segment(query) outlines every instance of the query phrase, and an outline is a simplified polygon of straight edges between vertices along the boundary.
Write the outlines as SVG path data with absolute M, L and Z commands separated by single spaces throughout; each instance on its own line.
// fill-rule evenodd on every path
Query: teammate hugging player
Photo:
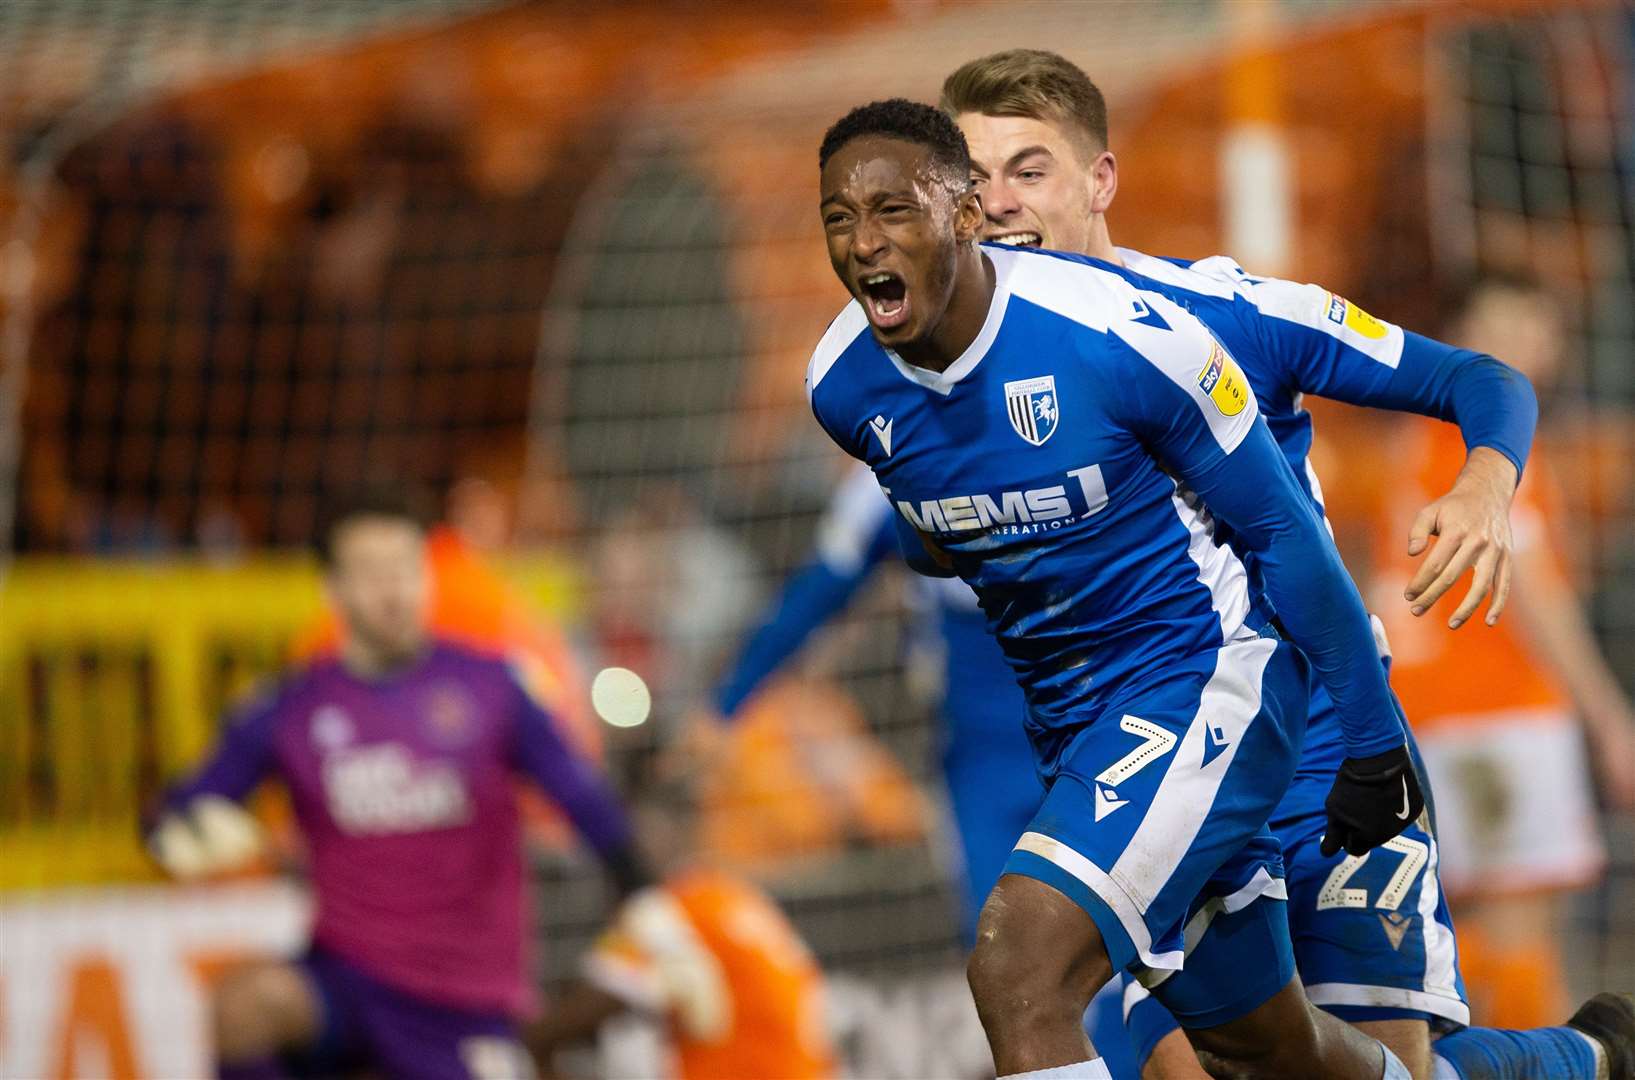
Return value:
M 159 861 L 179 877 L 207 874 L 244 853 L 233 806 L 270 775 L 285 783 L 306 841 L 316 908 L 311 950 L 300 960 L 256 963 L 228 973 L 213 995 L 215 1042 L 220 1076 L 332 1075 L 361 1067 L 404 1078 L 531 1076 L 531 1062 L 516 1039 L 515 1021 L 531 998 L 525 952 L 524 872 L 514 780 L 520 773 L 554 801 L 604 860 L 622 894 L 645 884 L 625 816 L 604 780 L 570 748 L 504 662 L 428 638 L 424 628 L 428 583 L 423 530 L 408 500 L 374 491 L 333 513 L 318 539 L 327 585 L 346 632 L 340 655 L 299 671 L 232 719 L 216 752 L 197 774 L 169 792 L 149 842 Z
M 821 209 L 832 266 L 855 299 L 823 335 L 807 375 L 814 414 L 838 445 L 869 465 L 905 523 L 905 551 L 924 543 L 916 568 L 955 572 L 971 585 L 1028 699 L 1027 727 L 1049 793 L 984 908 L 968 974 L 1000 1073 L 1105 1077 L 1079 1022 L 1091 994 L 1120 968 L 1178 971 L 1188 919 L 1251 911 L 1230 942 L 1195 964 L 1185 997 L 1160 984 L 1157 992 L 1201 1044 L 1230 1068 L 1343 1078 L 1404 1074 L 1384 1046 L 1311 1007 L 1293 974 L 1277 847 L 1264 825 L 1295 770 L 1313 666 L 1338 706 L 1348 752 L 1329 797 L 1328 835 L 1359 855 L 1398 834 L 1422 809 L 1417 784 L 1362 605 L 1322 525 L 1264 424 L 1240 369 L 1203 326 L 1170 300 L 1097 267 L 1030 252 L 977 247 L 982 218 L 964 139 L 948 117 L 929 107 L 899 100 L 857 108 L 828 131 L 820 151 Z M 1250 580 L 1241 553 L 1256 552 L 1265 588 Z M 1273 606 L 1299 650 L 1273 630 Z M 1231 544 L 1220 543 L 1213 515 L 1231 527 Z
M 1449 620 L 1461 626 L 1493 588 L 1487 623 L 1494 623 L 1505 605 L 1510 552 L 1509 508 L 1531 441 L 1537 406 L 1525 377 L 1488 356 L 1441 344 L 1378 320 L 1321 287 L 1251 276 L 1228 258 L 1173 262 L 1112 246 L 1105 215 L 1119 183 L 1101 94 L 1082 71 L 1053 53 L 1019 49 L 973 60 L 947 77 L 941 107 L 960 124 L 970 144 L 985 215 L 984 237 L 1009 244 L 1063 249 L 1122 266 L 1132 283 L 1161 292 L 1199 317 L 1242 365 L 1262 414 L 1319 515 L 1323 496 L 1308 459 L 1312 420 L 1298 404 L 1303 393 L 1452 420 L 1460 426 L 1469 455 L 1453 487 L 1420 512 L 1408 551 L 1420 556 L 1433 532 L 1440 540 L 1406 590 L 1415 615 L 1423 614 L 1474 565 L 1474 583 Z M 1360 859 L 1323 845 L 1325 793 L 1345 753 L 1341 720 L 1323 686 L 1312 694 L 1310 724 L 1297 775 L 1271 821 L 1285 856 L 1296 963 L 1312 1001 L 1385 1041 L 1421 1078 L 1431 1072 L 1430 1034 L 1468 1023 L 1450 921 L 1437 878 L 1437 845 L 1427 822 L 1417 822 L 1379 854 Z M 1436 1043 L 1436 1053 L 1468 1080 L 1492 1076 L 1596 1077 L 1596 1051 L 1608 1049 L 1613 1076 L 1629 1076 L 1631 1019 L 1627 1004 L 1605 994 L 1587 1004 L 1566 1028 L 1513 1033 L 1469 1030 Z M 1134 983 L 1126 994 L 1139 1051 L 1144 1058 L 1174 1025 Z M 1172 1034 L 1147 1073 L 1191 1066 L 1191 1050 Z M 1229 916 L 1201 939 L 1200 950 L 1232 923 Z M 1192 978 L 1192 962 L 1176 980 Z

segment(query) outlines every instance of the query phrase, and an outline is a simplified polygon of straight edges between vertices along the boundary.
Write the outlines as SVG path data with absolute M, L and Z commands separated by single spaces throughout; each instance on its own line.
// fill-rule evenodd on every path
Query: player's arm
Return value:
M 605 777 L 563 739 L 551 717 L 513 674 L 516 706 L 511 751 L 512 764 L 560 807 L 582 838 L 600 858 L 621 895 L 627 895 L 650 883 L 653 878 L 636 848 L 632 827 L 620 801 Z
M 1329 535 L 1263 421 L 1242 372 L 1195 318 L 1157 294 L 1143 293 L 1143 297 L 1168 326 L 1131 321 L 1113 328 L 1132 348 L 1132 362 L 1110 373 L 1125 422 L 1213 513 L 1234 530 L 1238 542 L 1257 554 L 1269 597 L 1291 639 L 1303 650 L 1336 704 L 1348 754 L 1328 801 L 1329 827 L 1325 843 L 1360 854 L 1401 832 L 1420 812 L 1422 801 L 1363 603 Z
M 735 718 L 746 700 L 805 644 L 814 632 L 845 607 L 880 563 L 898 550 L 894 514 L 867 467 L 859 463 L 841 485 L 819 525 L 816 549 L 811 560 L 788 578 L 755 632 L 743 646 L 712 694 L 711 708 L 697 710 L 685 720 L 682 737 L 669 762 L 681 769 L 710 768 L 718 761 L 726 722 Z
M 1270 360 L 1287 367 L 1288 384 L 1295 390 L 1353 404 L 1429 416 L 1459 425 L 1467 448 L 1467 462 L 1450 490 L 1421 510 L 1411 528 L 1408 551 L 1414 557 L 1425 551 L 1432 535 L 1440 539 L 1405 592 L 1416 616 L 1424 613 L 1472 567 L 1472 585 L 1448 622 L 1454 629 L 1463 624 L 1491 592 L 1487 621 L 1491 626 L 1501 615 L 1509 592 L 1514 548 L 1509 517 L 1511 502 L 1531 448 L 1538 412 L 1535 394 L 1526 376 L 1491 356 L 1448 345 L 1382 321 L 1318 286 L 1249 278 L 1246 288 L 1258 317 L 1256 330 Z
M 603 1024 L 628 1010 L 630 1004 L 624 999 L 584 980 L 570 984 L 566 990 L 550 998 L 541 1016 L 523 1031 L 523 1040 L 539 1067 L 541 1075 L 548 1077 L 555 1075 L 552 1065 L 552 1059 L 557 1050 L 589 1041 L 594 1038 Z
M 524 1035 L 535 1056 L 547 1064 L 555 1048 L 590 1038 L 603 1022 L 628 1010 L 673 1020 L 686 1038 L 716 1043 L 728 1033 L 732 1020 L 730 990 L 723 967 L 701 937 L 680 902 L 665 888 L 656 886 L 639 891 L 624 902 L 581 963 L 581 980 L 552 1002 L 546 1016 Z
M 277 696 L 269 693 L 245 706 L 230 718 L 213 753 L 199 769 L 167 790 L 157 811 L 143 825 L 148 849 L 168 874 L 182 880 L 192 880 L 230 872 L 250 864 L 264 849 L 260 831 L 253 818 L 239 805 L 271 771 L 274 763 L 272 732 L 277 716 Z
M 895 515 L 866 466 L 856 466 L 840 486 L 819 525 L 815 552 L 811 560 L 790 577 L 754 632 L 733 661 L 712 696 L 719 717 L 732 718 L 756 689 L 794 655 L 817 629 L 846 607 L 880 562 L 895 553 L 897 547 L 892 520 Z
M 1635 708 L 1607 661 L 1571 582 L 1545 544 L 1543 522 L 1535 512 L 1524 519 L 1517 554 L 1518 567 L 1528 586 L 1517 595 L 1514 617 L 1537 655 L 1573 697 L 1607 804 L 1620 810 L 1635 809 Z

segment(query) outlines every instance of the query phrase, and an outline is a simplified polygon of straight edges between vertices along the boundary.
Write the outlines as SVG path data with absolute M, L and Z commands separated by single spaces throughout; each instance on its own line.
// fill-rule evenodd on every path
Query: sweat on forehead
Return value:
M 969 174 L 958 174 L 926 155 L 918 145 L 885 136 L 869 136 L 856 139 L 841 148 L 823 170 L 820 200 L 825 203 L 835 199 L 847 202 L 875 203 L 883 199 L 908 196 L 927 205 L 956 202 L 970 186 Z
M 970 154 L 964 135 L 950 117 L 929 105 L 898 98 L 869 103 L 852 110 L 828 129 L 820 146 L 819 163 L 821 170 L 839 150 L 855 140 L 871 136 L 901 140 L 924 148 L 934 171 L 961 185 L 968 180 L 970 169 Z

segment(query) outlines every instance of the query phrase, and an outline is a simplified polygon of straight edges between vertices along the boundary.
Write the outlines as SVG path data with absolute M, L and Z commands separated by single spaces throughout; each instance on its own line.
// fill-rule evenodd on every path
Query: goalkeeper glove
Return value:
M 247 866 L 259 856 L 263 847 L 260 830 L 253 818 L 236 803 L 217 795 L 201 795 L 182 808 L 165 813 L 150 835 L 149 846 L 155 858 L 170 875 L 182 881 L 190 881 L 230 872 Z
M 1361 759 L 1348 758 L 1342 763 L 1326 801 L 1327 829 L 1321 843 L 1321 852 L 1326 858 L 1343 849 L 1352 855 L 1361 856 L 1400 833 L 1416 820 L 1424 807 L 1424 800 L 1410 755 L 1405 744 L 1384 753 Z

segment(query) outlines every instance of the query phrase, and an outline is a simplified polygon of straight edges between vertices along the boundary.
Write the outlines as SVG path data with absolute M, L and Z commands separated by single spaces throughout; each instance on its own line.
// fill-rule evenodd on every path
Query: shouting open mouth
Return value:
M 888 271 L 881 271 L 866 274 L 859 278 L 859 290 L 871 322 L 878 329 L 892 329 L 902 325 L 908 320 L 909 304 L 906 284 L 900 276 Z

